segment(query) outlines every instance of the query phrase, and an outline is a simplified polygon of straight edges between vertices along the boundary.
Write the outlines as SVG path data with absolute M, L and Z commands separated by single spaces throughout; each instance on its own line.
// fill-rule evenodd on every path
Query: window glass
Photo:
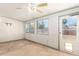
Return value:
M 29 33 L 34 33 L 35 28 L 34 23 L 35 22 L 29 22 L 31 23 L 27 23 L 26 26 L 26 32 Z
M 38 20 L 37 23 L 37 29 L 38 33 L 48 33 L 48 19 L 44 19 L 46 20 Z
M 29 26 L 29 31 L 30 33 L 34 33 L 34 29 L 35 31 L 34 27 L 35 29 L 34 24 L 34 23 L 30 23 Z
M 26 24 L 25 28 L 27 33 L 28 31 L 29 33 L 29 24 Z
M 63 34 L 66 35 L 76 35 L 76 28 L 77 22 L 75 17 L 68 17 L 68 18 L 63 20 Z

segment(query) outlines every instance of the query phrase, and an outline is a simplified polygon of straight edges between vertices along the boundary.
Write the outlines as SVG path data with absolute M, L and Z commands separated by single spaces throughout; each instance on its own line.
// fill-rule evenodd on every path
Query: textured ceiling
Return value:
M 56 12 L 62 10 L 73 7 L 79 5 L 77 3 L 75 4 L 70 3 L 72 4 L 68 3 L 64 3 L 66 4 L 61 3 L 63 4 L 52 3 L 48 3 L 48 7 L 47 7 L 39 10 L 43 11 L 41 13 L 32 11 L 29 11 L 28 7 L 29 8 L 28 4 L 30 4 L 31 3 L 0 3 L 0 15 L 3 16 L 16 19 L 19 20 L 24 21 L 35 18 L 45 15 Z

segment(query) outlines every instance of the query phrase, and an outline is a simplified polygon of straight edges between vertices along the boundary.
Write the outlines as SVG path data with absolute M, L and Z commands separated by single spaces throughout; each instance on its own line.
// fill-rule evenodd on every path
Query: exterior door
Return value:
M 68 15 L 69 16 L 63 16 L 59 18 L 59 49 L 62 51 L 72 53 L 74 50 L 74 44 L 77 40 L 78 38 L 77 32 L 78 28 L 77 24 L 78 26 L 78 19 L 76 15 L 72 16 Z

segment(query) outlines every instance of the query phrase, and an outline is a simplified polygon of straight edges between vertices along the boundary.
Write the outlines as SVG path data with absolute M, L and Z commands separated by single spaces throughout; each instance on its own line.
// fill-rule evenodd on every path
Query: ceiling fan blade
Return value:
M 49 5 L 46 3 L 40 3 L 42 4 L 38 4 L 37 7 L 47 7 Z

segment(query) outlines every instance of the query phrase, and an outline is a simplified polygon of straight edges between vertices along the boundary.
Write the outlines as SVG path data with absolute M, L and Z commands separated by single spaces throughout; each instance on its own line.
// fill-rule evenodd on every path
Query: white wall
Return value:
M 54 14 L 44 17 L 43 17 L 36 19 L 32 20 L 35 21 L 39 19 L 48 18 L 49 22 L 49 34 L 47 35 L 41 35 L 36 33 L 37 29 L 35 31 L 35 33 L 33 34 L 29 33 L 25 33 L 25 38 L 30 40 L 44 44 L 54 48 L 58 49 L 59 44 L 58 41 L 59 41 L 58 36 L 59 33 L 58 32 L 59 28 L 58 30 L 58 19 L 59 21 L 58 16 L 69 14 L 71 13 L 78 12 L 79 11 L 79 7 L 75 8 L 72 9 L 68 10 L 67 10 Z M 27 22 L 26 21 L 26 23 L 27 23 Z M 35 27 L 36 28 L 36 25 Z
M 2 42 L 14 40 L 23 39 L 24 37 L 24 23 L 16 20 L 3 17 L 0 17 L 0 42 Z M 12 26 L 4 24 L 7 23 L 12 23 Z

